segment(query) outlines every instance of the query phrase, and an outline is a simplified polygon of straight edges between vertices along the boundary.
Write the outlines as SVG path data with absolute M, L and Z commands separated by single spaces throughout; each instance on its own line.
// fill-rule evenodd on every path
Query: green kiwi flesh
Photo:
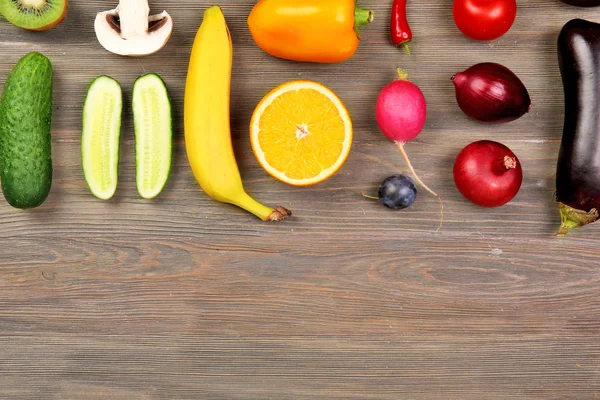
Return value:
M 68 5 L 68 0 L 0 0 L 0 12 L 8 21 L 17 26 L 24 29 L 40 31 L 50 29 L 61 23 L 67 13 Z

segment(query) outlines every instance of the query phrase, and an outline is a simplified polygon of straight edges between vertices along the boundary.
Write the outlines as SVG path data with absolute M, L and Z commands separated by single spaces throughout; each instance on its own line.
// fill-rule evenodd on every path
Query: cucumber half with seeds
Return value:
M 132 106 L 134 119 L 136 150 L 136 181 L 138 192 L 143 199 L 153 199 L 159 195 L 167 183 L 170 173 L 172 161 L 172 139 L 173 135 L 171 102 L 164 82 L 157 74 L 147 74 L 138 78 L 133 86 Z
M 86 181 L 93 195 L 102 200 L 108 200 L 113 197 L 116 191 L 118 180 L 119 155 L 122 111 L 123 103 L 121 85 L 115 80 L 106 76 L 100 76 L 93 81 L 89 88 L 83 111 L 82 154 L 82 166 Z

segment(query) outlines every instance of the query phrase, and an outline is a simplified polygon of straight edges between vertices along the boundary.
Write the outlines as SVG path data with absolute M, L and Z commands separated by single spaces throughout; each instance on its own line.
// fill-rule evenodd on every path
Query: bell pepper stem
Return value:
M 355 30 L 358 37 L 360 38 L 360 31 L 362 26 L 368 24 L 372 22 L 374 18 L 374 11 L 362 9 L 356 5 L 355 10 Z

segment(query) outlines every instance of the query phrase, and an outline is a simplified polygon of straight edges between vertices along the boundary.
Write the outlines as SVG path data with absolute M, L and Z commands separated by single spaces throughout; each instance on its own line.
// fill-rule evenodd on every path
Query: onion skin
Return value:
M 592 7 L 599 6 L 600 4 L 600 0 L 560 0 L 564 3 L 570 5 L 581 7 Z
M 568 234 L 571 229 L 593 223 L 599 219 L 600 201 L 600 24 L 578 19 L 568 21 L 562 29 L 558 39 L 558 58 L 564 87 L 565 115 L 563 135 L 557 168 L 556 193 L 562 223 L 558 235 L 563 236 Z
M 518 193 L 521 187 L 523 179 L 523 173 L 521 165 L 516 155 L 507 147 L 500 143 L 492 141 L 478 141 L 467 146 L 459 154 L 454 165 L 454 178 L 456 186 L 462 195 L 475 204 L 487 208 L 499 207 L 511 201 Z
M 462 72 L 451 77 L 456 89 L 456 98 L 459 106 L 465 114 L 474 119 L 486 123 L 503 123 L 513 121 L 528 113 L 531 107 L 531 99 L 525 86 L 519 78 L 509 69 L 497 63 L 479 63 Z

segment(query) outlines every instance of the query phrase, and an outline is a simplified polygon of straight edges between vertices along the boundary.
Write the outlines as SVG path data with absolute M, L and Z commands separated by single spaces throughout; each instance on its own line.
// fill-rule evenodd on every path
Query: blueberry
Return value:
M 415 183 L 412 178 L 405 175 L 395 175 L 386 179 L 381 185 L 378 192 L 379 200 L 384 206 L 397 210 L 405 209 L 411 206 L 415 201 L 417 197 L 417 188 Z

